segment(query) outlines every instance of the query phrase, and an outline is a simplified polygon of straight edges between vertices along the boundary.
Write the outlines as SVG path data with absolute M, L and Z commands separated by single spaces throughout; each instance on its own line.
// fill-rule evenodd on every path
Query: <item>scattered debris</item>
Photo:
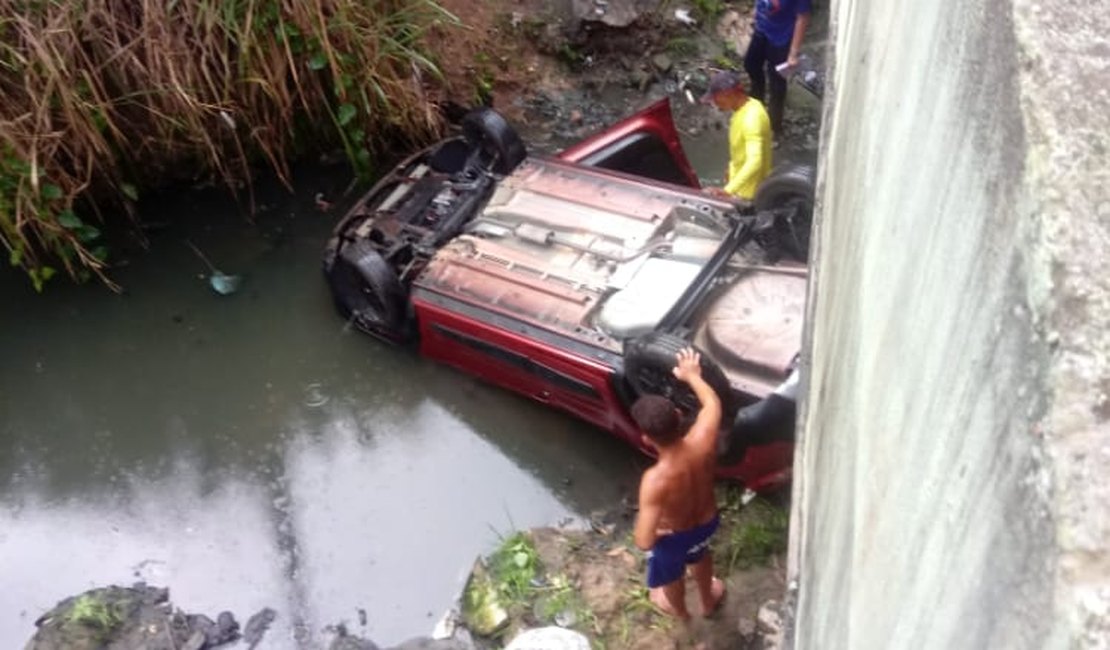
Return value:
M 25 650 L 97 650 L 108 647 L 118 650 L 207 650 L 239 640 L 239 626 L 230 612 L 222 612 L 215 623 L 205 615 L 184 613 L 170 605 L 168 590 L 137 583 L 130 588 L 115 586 L 93 589 L 62 601 L 36 621 L 37 632 L 25 646 Z
M 506 646 L 504 650 L 590 650 L 589 640 L 581 633 L 555 626 L 550 626 L 526 630 L 516 637 Z
M 690 9 L 686 8 L 679 8 L 674 10 L 674 16 L 677 21 L 688 26 L 697 26 L 697 21 L 690 14 Z
M 229 275 L 224 273 L 215 267 L 201 251 L 190 241 L 186 241 L 186 243 L 206 265 L 210 272 L 208 278 L 209 284 L 213 290 L 221 295 L 229 295 L 236 292 L 240 287 L 242 279 L 240 275 Z

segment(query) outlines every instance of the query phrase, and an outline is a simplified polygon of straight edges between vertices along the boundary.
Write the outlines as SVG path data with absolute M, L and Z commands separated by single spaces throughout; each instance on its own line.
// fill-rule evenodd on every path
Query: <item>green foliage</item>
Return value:
M 720 15 L 726 7 L 726 0 L 692 0 L 692 4 L 695 10 L 705 19 L 713 19 Z
M 491 575 L 499 590 L 509 603 L 518 604 L 526 602 L 533 593 L 533 583 L 542 569 L 536 549 L 524 533 L 518 532 L 503 541 L 490 558 L 490 569 Z
M 676 37 L 669 40 L 666 45 L 666 49 L 671 55 L 681 58 L 691 58 L 697 56 L 699 52 L 699 47 L 696 39 L 685 37 Z
M 0 0 L 0 145 L 0 243 L 9 252 L 9 264 L 24 269 L 37 289 L 61 268 L 74 279 L 92 272 L 105 280 L 106 250 L 90 214 L 128 213 L 143 189 L 200 172 L 220 178 L 233 190 L 243 187 L 260 161 L 287 177 L 289 156 L 305 146 L 341 146 L 358 174 L 370 175 L 377 148 L 385 143 L 368 135 L 423 141 L 439 131 L 440 119 L 425 95 L 427 85 L 441 77 L 428 49 L 430 34 L 457 26 L 459 21 L 431 0 L 305 0 L 299 3 L 282 0 L 151 0 L 136 12 L 132 0 L 57 0 L 29 3 L 24 0 Z
M 66 615 L 66 623 L 81 625 L 101 631 L 106 634 L 120 624 L 121 616 L 115 607 L 90 594 L 84 594 L 76 600 Z
M 785 551 L 787 545 L 789 518 L 786 510 L 763 499 L 758 498 L 744 506 L 742 499 L 742 491 L 739 487 L 731 485 L 725 490 L 724 499 L 719 498 L 722 526 L 714 540 L 714 553 L 719 571 L 726 573 L 767 563 L 773 555 Z

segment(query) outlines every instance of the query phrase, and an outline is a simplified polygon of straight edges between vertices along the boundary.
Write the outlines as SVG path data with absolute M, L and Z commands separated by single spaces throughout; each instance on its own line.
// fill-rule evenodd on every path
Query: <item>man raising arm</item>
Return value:
M 674 376 L 689 385 L 699 400 L 700 409 L 694 423 L 685 434 L 681 428 L 681 414 L 670 400 L 656 395 L 644 395 L 632 406 L 632 416 L 644 432 L 644 442 L 658 452 L 657 462 L 643 475 L 639 496 L 639 509 L 634 531 L 634 541 L 639 548 L 649 551 L 647 566 L 647 581 L 652 601 L 660 610 L 686 621 L 690 616 L 685 603 L 685 569 L 689 564 L 697 585 L 704 616 L 709 616 L 724 598 L 724 583 L 714 577 L 709 542 L 719 523 L 713 488 L 716 465 L 716 447 L 721 417 L 721 404 L 717 395 L 701 376 L 700 355 L 688 347 L 677 354 Z

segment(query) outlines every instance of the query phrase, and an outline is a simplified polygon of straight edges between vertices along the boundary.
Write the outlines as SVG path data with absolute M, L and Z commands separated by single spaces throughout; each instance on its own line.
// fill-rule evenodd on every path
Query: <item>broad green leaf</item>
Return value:
M 121 183 L 120 188 L 123 193 L 126 197 L 132 201 L 138 201 L 139 195 L 138 190 L 135 185 L 128 183 Z
M 513 557 L 514 564 L 519 568 L 524 568 L 528 565 L 529 557 L 527 553 L 523 552 L 516 552 Z
M 327 65 L 327 58 L 322 53 L 318 53 L 310 58 L 308 61 L 308 66 L 311 70 L 318 71 L 324 69 Z
M 42 195 L 45 200 L 58 200 L 63 197 L 63 193 L 60 187 L 51 183 L 44 183 L 42 187 Z
M 340 126 L 346 126 L 355 116 L 357 112 L 356 108 L 352 105 L 348 104 L 343 104 L 339 106 L 337 117 Z
M 92 256 L 99 261 L 104 262 L 107 260 L 109 253 L 107 246 L 98 246 L 91 251 Z
M 57 220 L 60 225 L 68 229 L 75 229 L 81 227 L 83 224 L 81 220 L 70 210 L 65 210 L 58 214 Z
M 58 272 L 53 267 L 47 266 L 43 266 L 41 269 L 40 276 L 44 282 L 48 280 L 54 276 Z
M 14 248 L 10 251 L 9 258 L 10 265 L 14 267 L 20 266 L 23 256 L 23 252 L 22 248 Z
M 86 224 L 77 229 L 76 233 L 79 240 L 83 242 L 88 242 L 94 240 L 101 235 L 98 228 L 94 226 Z

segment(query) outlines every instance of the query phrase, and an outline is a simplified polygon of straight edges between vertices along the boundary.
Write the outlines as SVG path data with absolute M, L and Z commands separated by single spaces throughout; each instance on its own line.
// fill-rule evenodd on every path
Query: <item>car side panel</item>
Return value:
M 457 368 L 487 381 L 564 411 L 631 441 L 638 438 L 611 383 L 613 369 L 606 364 L 546 344 L 534 338 L 465 316 L 430 302 L 414 299 L 413 303 L 420 331 L 420 352 L 423 356 Z
M 674 122 L 668 99 L 661 99 L 646 108 L 599 133 L 561 152 L 557 158 L 570 162 L 653 177 L 647 170 L 624 167 L 629 164 L 637 164 L 634 160 L 626 161 L 619 155 L 610 157 L 607 153 L 619 150 L 622 142 L 634 143 L 643 134 L 658 140 L 663 145 L 672 165 L 676 168 L 676 179 L 669 176 L 660 179 L 700 189 L 700 182 L 682 147 L 678 132 Z

